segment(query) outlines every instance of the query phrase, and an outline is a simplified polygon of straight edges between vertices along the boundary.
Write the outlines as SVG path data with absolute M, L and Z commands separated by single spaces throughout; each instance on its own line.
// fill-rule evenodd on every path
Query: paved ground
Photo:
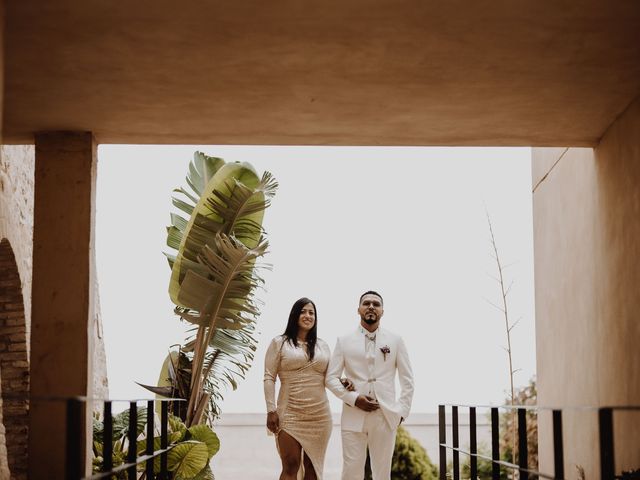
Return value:
M 221 441 L 221 448 L 218 454 L 213 458 L 212 465 L 216 480 L 234 480 L 242 478 L 249 480 L 273 480 L 278 477 L 280 470 L 280 463 L 273 436 L 268 436 L 264 422 L 266 418 L 264 414 L 225 414 L 216 427 L 216 431 Z M 438 462 L 438 437 L 437 414 L 412 414 L 405 427 L 426 449 L 432 461 Z M 341 469 L 341 447 L 339 419 L 334 413 L 334 425 L 325 463 L 324 480 L 339 480 Z M 478 442 L 488 442 L 490 437 L 489 428 L 484 419 L 478 419 L 483 423 L 478 426 Z M 465 428 L 467 421 L 466 416 L 460 416 L 460 445 L 467 443 L 468 432 Z

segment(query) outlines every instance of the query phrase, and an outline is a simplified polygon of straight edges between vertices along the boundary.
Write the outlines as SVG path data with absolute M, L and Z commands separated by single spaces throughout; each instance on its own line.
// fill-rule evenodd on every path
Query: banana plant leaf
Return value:
M 182 282 L 189 269 L 183 263 L 183 258 L 195 261 L 205 245 L 212 245 L 218 233 L 234 234 L 238 239 L 250 248 L 258 244 L 262 233 L 261 224 L 265 209 L 269 204 L 269 199 L 275 192 L 277 184 L 267 172 L 261 181 L 251 165 L 246 163 L 229 163 L 221 167 L 203 188 L 199 200 L 194 206 L 188 221 L 176 214 L 172 214 L 172 225 L 169 229 L 167 243 L 174 248 L 179 238 L 178 252 L 173 262 L 169 290 L 171 299 L 177 306 L 188 307 L 180 301 L 180 291 Z

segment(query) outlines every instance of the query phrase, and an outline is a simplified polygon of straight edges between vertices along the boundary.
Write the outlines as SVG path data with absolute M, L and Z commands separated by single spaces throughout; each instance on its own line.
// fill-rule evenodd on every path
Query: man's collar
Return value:
M 371 332 L 370 332 L 367 330 L 361 325 L 359 325 L 359 331 L 362 335 L 373 334 L 378 334 L 380 330 L 380 327 L 376 328 L 377 329 Z

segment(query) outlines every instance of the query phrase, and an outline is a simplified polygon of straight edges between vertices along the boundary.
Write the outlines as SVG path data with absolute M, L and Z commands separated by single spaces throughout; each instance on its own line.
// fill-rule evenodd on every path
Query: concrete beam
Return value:
M 100 143 L 339 145 L 448 145 L 595 146 L 606 129 L 640 91 L 640 4 L 637 0 L 560 2 L 553 0 L 502 1 L 482 0 L 361 0 L 257 1 L 190 0 L 179 4 L 172 0 L 141 0 L 133 2 L 66 0 L 7 1 L 6 46 L 5 142 L 13 143 L 31 142 L 34 130 L 91 130 Z

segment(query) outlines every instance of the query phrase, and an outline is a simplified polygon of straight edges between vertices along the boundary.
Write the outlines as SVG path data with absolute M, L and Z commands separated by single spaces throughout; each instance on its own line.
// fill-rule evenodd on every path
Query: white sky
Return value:
M 412 361 L 415 377 L 414 412 L 435 412 L 438 403 L 502 403 L 509 380 L 503 315 L 486 301 L 500 302 L 499 286 L 492 277 L 498 273 L 491 252 L 485 209 L 490 213 L 502 262 L 510 265 L 505 274 L 514 281 L 509 304 L 512 321 L 522 317 L 512 336 L 517 385 L 524 385 L 535 372 L 532 222 L 530 152 L 529 148 L 174 146 L 103 146 L 99 147 L 96 242 L 98 275 L 111 398 L 149 398 L 149 394 L 133 382 L 155 384 L 169 346 L 184 341 L 186 328 L 174 314 L 167 292 L 170 271 L 164 255 L 172 188 L 183 186 L 188 164 L 196 150 L 231 161 L 249 161 L 259 173 L 269 169 L 281 184 L 264 221 L 271 247 L 265 261 L 273 265 L 273 271 L 262 271 L 268 290 L 258 295 L 265 303 L 259 320 L 260 342 L 253 367 L 236 392 L 226 392 L 222 412 L 263 412 L 262 375 L 264 352 L 270 338 L 283 332 L 291 304 L 305 295 L 317 302 L 319 335 L 333 348 L 336 337 L 357 327 L 357 301 L 363 290 L 378 290 L 386 300 L 382 326 L 404 336 Z M 339 402 L 329 393 L 333 411 L 339 411 Z

